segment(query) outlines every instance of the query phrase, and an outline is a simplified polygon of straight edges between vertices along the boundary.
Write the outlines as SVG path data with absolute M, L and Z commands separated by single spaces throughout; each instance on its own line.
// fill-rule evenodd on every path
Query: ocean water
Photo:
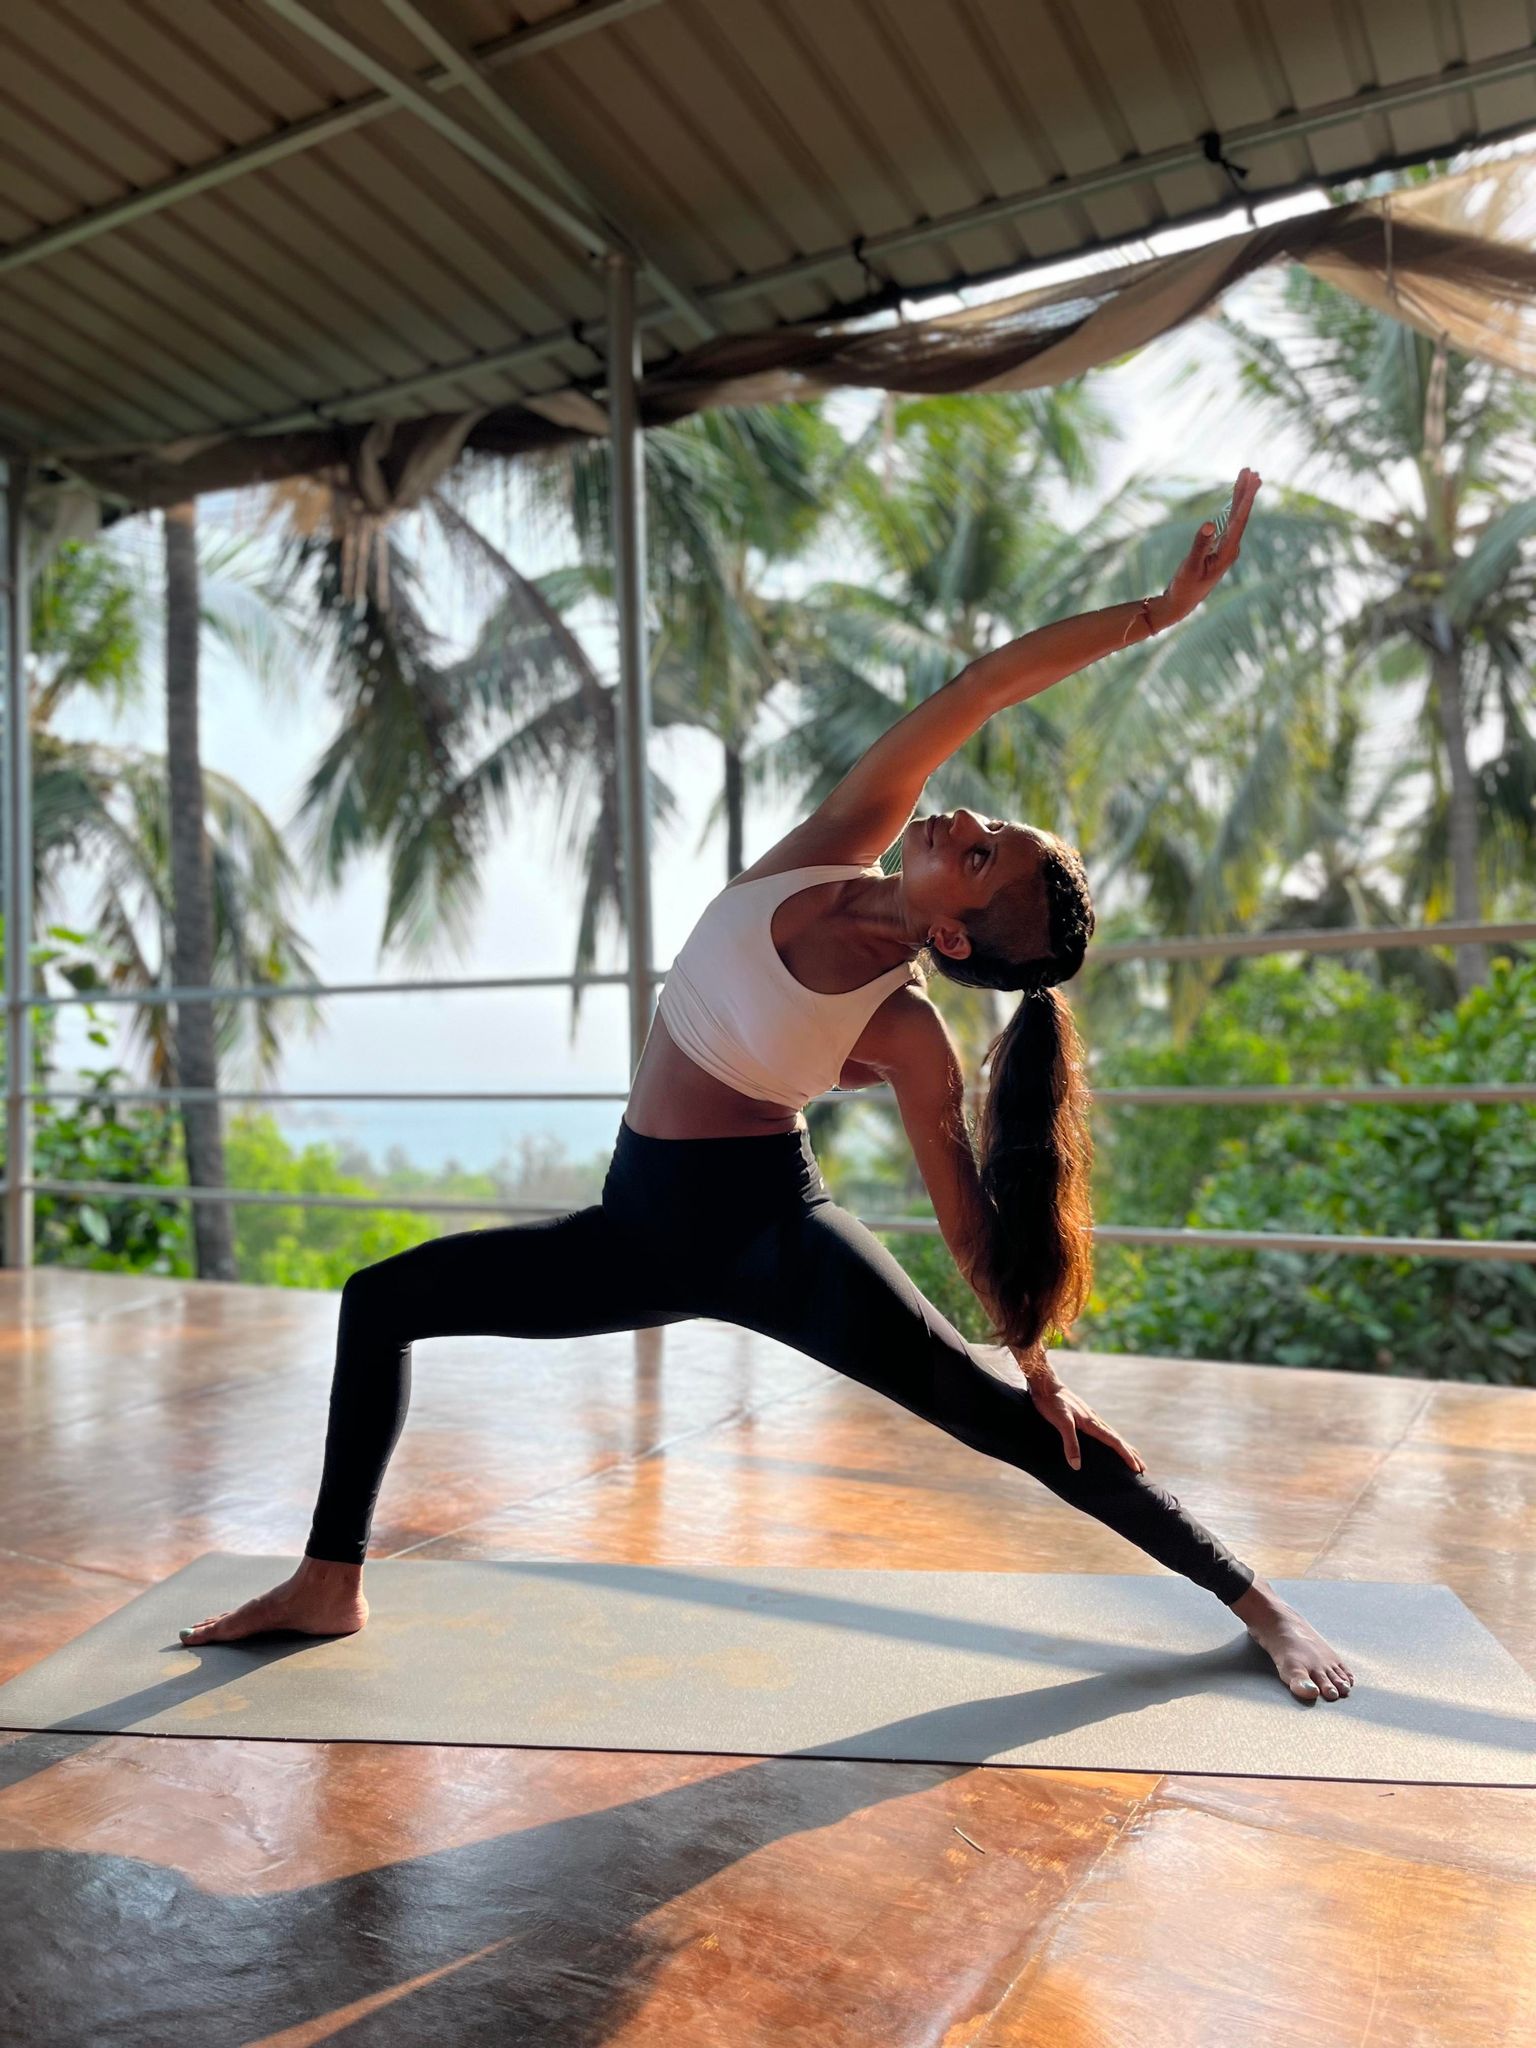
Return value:
M 285 1140 L 296 1150 L 318 1144 L 362 1147 L 382 1171 L 392 1151 L 403 1154 L 414 1166 L 436 1172 L 453 1163 L 471 1172 L 517 1162 L 531 1150 L 540 1154 L 560 1148 L 553 1156 L 568 1164 L 585 1164 L 601 1153 L 604 1164 L 613 1149 L 624 1104 L 613 1102 L 490 1104 L 283 1104 L 272 1111 Z

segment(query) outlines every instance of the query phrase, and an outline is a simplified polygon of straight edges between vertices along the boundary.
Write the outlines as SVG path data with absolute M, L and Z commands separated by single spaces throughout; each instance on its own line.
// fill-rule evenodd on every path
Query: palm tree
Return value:
M 1367 310 L 1299 269 L 1287 279 L 1286 304 L 1304 367 L 1302 380 L 1274 375 L 1279 336 L 1227 321 L 1249 386 L 1269 413 L 1310 428 L 1315 448 L 1346 487 L 1392 475 L 1394 501 L 1378 515 L 1356 514 L 1373 556 L 1362 602 L 1340 631 L 1345 650 L 1360 650 L 1379 681 L 1421 692 L 1417 715 L 1418 756 L 1434 781 L 1433 798 L 1405 842 L 1407 890 L 1429 916 L 1438 915 L 1446 897 L 1457 921 L 1476 922 L 1482 914 L 1484 847 L 1529 856 L 1536 839 L 1530 804 L 1518 801 L 1536 762 L 1531 732 L 1532 599 L 1536 596 L 1536 495 L 1531 488 L 1531 454 L 1536 435 L 1536 396 L 1521 380 Z M 1486 977 L 1486 952 L 1471 946 L 1456 949 L 1459 993 Z M 1480 772 L 1469 765 L 1469 733 L 1492 728 L 1497 734 L 1496 752 Z
M 198 549 L 195 522 L 185 516 L 166 523 L 164 603 L 168 754 L 66 737 L 54 728 L 60 713 L 83 694 L 122 711 L 142 694 L 150 646 L 157 636 L 154 591 L 133 535 L 87 547 L 72 544 L 38 567 L 29 667 L 29 703 L 34 769 L 34 917 L 39 925 L 62 915 L 64 886 L 83 867 L 97 885 L 92 920 L 110 958 L 109 987 L 150 988 L 180 981 L 312 979 L 315 968 L 283 906 L 299 877 L 278 828 L 238 783 L 200 768 L 188 686 L 195 682 L 198 629 L 208 624 L 259 673 L 270 673 L 285 642 L 282 619 L 266 604 L 248 546 L 218 536 Z M 155 1086 L 215 1086 L 219 1056 L 238 1058 L 256 1086 L 271 1078 L 295 1008 L 312 1022 L 315 1007 L 306 1001 L 275 1019 L 273 1005 L 187 1005 L 174 1037 L 161 1004 L 134 1005 L 128 1035 L 144 1049 Z M 221 1185 L 222 1161 L 212 1104 L 183 1104 L 189 1173 L 194 1184 Z M 198 1204 L 199 1273 L 234 1277 L 216 1218 L 229 1215 L 224 1204 Z M 146 946 L 142 925 L 147 910 L 156 943 Z M 192 852 L 194 814 L 202 851 Z M 188 952 L 186 932 L 202 934 Z
M 1285 774 L 1265 773 L 1237 743 L 1226 760 L 1207 750 L 1201 760 L 1245 792 L 1238 799 L 1205 804 L 1180 765 L 1132 763 L 1107 793 L 1097 823 L 1092 870 L 1100 902 L 1099 943 L 1136 940 L 1150 930 L 1178 934 L 1246 922 L 1260 930 L 1288 932 L 1388 926 L 1400 921 L 1400 881 L 1388 856 L 1396 835 L 1395 813 L 1414 799 L 1412 762 L 1379 762 L 1380 738 L 1358 704 L 1307 699 L 1286 724 Z M 1087 976 L 1078 999 L 1093 1037 L 1100 1043 L 1162 1037 L 1169 1024 L 1181 1038 L 1209 992 L 1243 971 L 1241 959 L 1124 963 Z M 1416 990 L 1426 1011 L 1449 1007 L 1456 999 L 1455 973 L 1428 949 L 1363 949 L 1336 956 L 1356 973 Z M 1213 875 L 1235 883 L 1226 908 L 1212 909 L 1206 884 Z M 1251 830 L 1252 804 L 1263 805 L 1264 831 Z
M 986 650 L 1040 622 L 1041 592 L 1055 588 L 1076 545 L 1050 515 L 1051 486 L 1088 482 L 1111 426 L 1079 383 L 1048 392 L 898 401 L 872 425 L 852 453 L 841 506 L 871 566 L 865 581 L 823 579 L 777 613 L 773 649 L 806 691 L 804 719 L 771 751 L 770 771 L 814 806 L 890 723 Z M 1042 825 L 1069 830 L 1071 816 L 1057 707 L 1031 703 L 988 725 L 934 780 L 942 801 L 986 805 L 1023 803 Z
M 790 405 L 708 411 L 646 436 L 648 583 L 655 621 L 651 684 L 672 717 L 710 730 L 722 747 L 722 791 L 705 829 L 724 811 L 727 881 L 745 867 L 746 748 L 762 707 L 784 678 L 774 659 L 781 603 L 769 593 L 773 580 L 798 561 L 824 521 L 851 457 L 846 442 L 818 405 Z M 577 541 L 581 567 L 549 585 L 566 607 L 582 597 L 609 597 L 611 458 L 608 442 L 565 446 L 538 460 L 529 471 L 533 505 L 569 520 Z
M 584 872 L 584 899 L 576 939 L 570 1033 L 575 1034 L 585 980 L 595 969 L 604 918 L 623 924 L 616 695 L 546 589 L 554 579 L 526 577 L 453 497 L 434 491 L 422 509 L 462 562 L 489 573 L 496 594 L 468 654 L 453 657 L 425 617 L 419 566 L 392 531 L 378 537 L 382 575 L 359 584 L 350 576 L 344 522 L 334 524 L 320 493 L 289 486 L 272 508 L 285 526 L 285 588 L 314 605 L 315 643 L 338 718 L 335 733 L 307 778 L 295 821 L 306 834 L 305 856 L 333 886 L 361 853 L 380 847 L 387 858 L 388 889 L 380 947 L 419 964 L 466 943 L 483 884 L 483 860 L 496 825 L 508 823 L 518 799 L 560 798 L 559 825 Z M 676 810 L 671 789 L 652 768 L 652 814 L 664 821 Z M 670 722 L 673 708 L 661 697 L 652 707 L 657 724 Z
M 1160 818 L 1209 819 L 1184 879 L 1183 928 L 1202 931 L 1294 913 L 1291 866 L 1307 852 L 1316 779 L 1353 709 L 1397 742 L 1377 792 L 1356 794 L 1376 823 L 1371 852 L 1390 887 L 1393 921 L 1480 918 L 1485 903 L 1522 886 L 1536 842 L 1536 743 L 1531 730 L 1536 501 L 1530 486 L 1536 395 L 1511 374 L 1457 354 L 1294 269 L 1273 285 L 1261 318 L 1228 313 L 1220 324 L 1238 360 L 1241 422 L 1254 417 L 1298 446 L 1309 491 L 1268 488 L 1245 538 L 1244 561 L 1215 602 L 1166 643 L 1145 643 L 1112 669 L 1094 673 L 1080 701 L 1085 756 L 1104 764 L 1096 786 L 1100 816 L 1116 818 L 1120 855 L 1156 889 L 1168 880 Z M 1078 569 L 1079 594 L 1095 603 L 1153 586 L 1212 497 L 1169 499 L 1164 517 L 1104 542 Z M 1456 987 L 1463 994 L 1487 969 L 1482 947 L 1457 948 Z M 1494 742 L 1480 767 L 1468 759 L 1471 734 Z M 1402 814 L 1392 822 L 1382 799 L 1391 790 Z
M 557 520 L 576 536 L 577 561 L 538 577 L 525 575 L 486 530 L 479 490 L 489 471 L 471 465 L 427 498 L 423 511 L 462 569 L 490 582 L 492 597 L 468 654 L 453 659 L 430 628 L 419 598 L 419 570 L 392 531 L 377 537 L 379 576 L 353 555 L 327 489 L 285 486 L 270 501 L 286 532 L 288 586 L 315 596 L 330 688 L 341 712 L 337 732 L 309 779 L 299 808 L 314 858 L 333 882 L 364 847 L 386 848 L 390 881 L 382 943 L 418 958 L 465 937 L 492 825 L 509 817 L 515 798 L 560 795 L 560 824 L 584 877 L 573 964 L 572 1035 L 605 924 L 624 931 L 615 691 L 573 624 L 585 604 L 611 611 L 609 446 L 598 441 L 495 472 L 498 482 L 521 484 L 525 516 L 546 528 Z M 776 680 L 760 646 L 759 564 L 795 551 L 820 515 L 826 471 L 844 444 L 810 407 L 708 413 L 647 435 L 649 586 L 653 611 L 652 710 L 654 726 L 703 725 L 722 739 L 730 864 L 742 866 L 743 747 L 754 712 Z M 651 766 L 652 818 L 665 826 L 677 809 L 668 781 Z
M 176 987 L 212 987 L 214 927 L 200 747 L 199 690 L 201 623 L 195 499 L 164 513 L 166 617 L 165 657 L 167 733 L 166 756 L 173 920 L 172 976 Z M 175 1005 L 175 1085 L 209 1091 L 218 1087 L 212 1002 L 193 1001 Z M 224 1159 L 220 1108 L 216 1100 L 181 1099 L 180 1110 L 191 1186 L 223 1187 Z M 198 1277 L 228 1281 L 237 1278 L 231 1209 L 227 1203 L 193 1203 L 193 1227 Z

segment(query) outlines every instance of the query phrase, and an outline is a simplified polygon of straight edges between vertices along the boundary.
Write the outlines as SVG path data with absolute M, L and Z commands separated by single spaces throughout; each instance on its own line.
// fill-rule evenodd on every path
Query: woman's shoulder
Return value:
M 855 1044 L 852 1056 L 889 1076 L 929 1065 L 941 1070 L 956 1049 L 943 1015 L 927 992 L 924 978 L 913 978 L 899 985 L 877 1005 Z

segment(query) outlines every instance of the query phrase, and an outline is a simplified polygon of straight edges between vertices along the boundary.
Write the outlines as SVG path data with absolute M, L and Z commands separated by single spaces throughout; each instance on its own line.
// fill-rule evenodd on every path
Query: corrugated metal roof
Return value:
M 641 252 L 647 364 L 699 341 L 868 306 L 872 293 L 948 288 L 1205 216 L 1224 206 L 1536 125 L 1536 56 L 1530 0 L 1044 0 L 528 0 L 203 0 L 13 0 L 0 26 L 0 435 L 12 448 L 66 456 L 273 427 L 495 407 L 601 375 L 602 250 L 620 240 Z

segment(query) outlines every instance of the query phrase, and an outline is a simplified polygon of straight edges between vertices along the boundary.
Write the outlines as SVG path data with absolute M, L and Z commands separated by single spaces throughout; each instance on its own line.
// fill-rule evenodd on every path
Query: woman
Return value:
M 1163 595 L 1053 623 L 980 658 L 877 741 L 813 814 L 712 900 L 668 974 L 622 1120 L 600 1203 L 560 1218 L 443 1236 L 354 1273 L 343 1290 L 323 1473 L 307 1551 L 290 1580 L 182 1635 L 193 1646 L 274 1630 L 345 1635 L 364 1626 L 363 1563 L 375 1502 L 408 1406 L 411 1342 L 434 1335 L 573 1336 L 712 1316 L 759 1330 L 873 1387 L 977 1449 L 1022 1469 L 1232 1607 L 1297 1699 L 1341 1698 L 1353 1679 L 1337 1652 L 1147 1473 L 1139 1453 L 1055 1376 L 1042 1340 L 1081 1311 L 1089 1282 L 1088 1147 L 1078 1041 L 1056 986 L 1080 966 L 1094 917 L 1079 857 L 1050 834 L 961 812 L 913 817 L 925 779 L 995 713 L 1187 615 L 1232 565 L 1260 478 L 1241 472 L 1224 535 L 1207 523 Z M 1023 1372 L 1023 1386 L 990 1372 L 873 1234 L 829 1199 L 810 1144 L 802 1105 L 825 1088 L 890 1081 L 947 1243 Z M 977 1162 L 963 1117 L 961 1072 L 952 1038 L 911 967 L 924 948 L 952 980 L 1024 993 L 994 1046 Z M 900 833 L 902 870 L 885 876 L 877 857 Z

